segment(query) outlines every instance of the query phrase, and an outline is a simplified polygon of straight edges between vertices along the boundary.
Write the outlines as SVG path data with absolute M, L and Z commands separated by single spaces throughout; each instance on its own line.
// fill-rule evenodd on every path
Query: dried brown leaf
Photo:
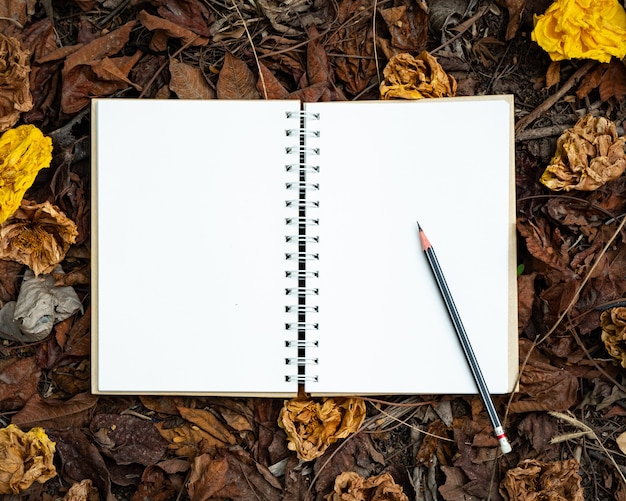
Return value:
M 546 75 L 546 88 L 549 88 L 559 83 L 560 79 L 560 61 L 552 61 L 547 70 Z
M 582 78 L 579 87 L 576 92 L 577 99 L 582 99 L 586 97 L 593 89 L 597 88 L 600 83 L 603 74 L 606 70 L 607 64 L 597 64 Z
M 521 500 L 526 499 L 548 499 L 552 501 L 584 501 L 583 490 L 581 486 L 581 478 L 578 472 L 580 465 L 575 459 L 556 461 L 548 463 L 536 460 L 523 460 L 518 467 L 510 469 L 506 472 L 505 477 L 500 486 L 501 493 L 509 499 Z
M 64 428 L 71 427 L 80 428 L 85 426 L 89 423 L 90 415 L 99 398 L 88 393 L 82 393 L 66 401 L 51 399 L 44 399 L 37 394 L 33 395 L 19 412 L 12 417 L 12 423 L 25 428 L 36 426 L 41 426 L 47 429 L 52 428 Z
M 320 41 L 320 36 L 314 24 L 308 30 L 309 43 L 307 50 L 307 69 L 308 83 L 311 87 L 317 84 L 322 85 L 328 85 L 331 83 L 330 74 L 330 68 L 326 52 Z
M 535 283 L 536 273 L 529 274 L 518 276 L 518 331 L 521 332 L 524 330 L 530 319 L 532 314 L 532 309 L 536 296 L 534 284 Z
M 30 53 L 22 49 L 20 42 L 14 38 L 5 36 L 0 32 L 0 75 L 2 75 L 2 84 L 0 88 L 0 132 L 7 130 L 15 124 L 19 118 L 20 113 L 29 111 L 33 106 L 29 77 L 30 68 L 29 61 Z
M 454 78 L 446 73 L 434 57 L 424 50 L 416 58 L 407 53 L 401 53 L 391 58 L 383 71 L 384 79 L 380 86 L 380 94 L 382 99 L 417 99 L 439 97 L 455 96 L 457 84 Z
M 180 62 L 175 59 L 170 59 L 169 68 L 171 77 L 169 87 L 177 95 L 179 99 L 215 99 L 215 92 L 207 81 L 199 67 Z
M 212 499 L 225 498 L 235 501 L 246 501 L 254 499 L 261 499 L 269 501 L 278 501 L 282 499 L 282 487 L 280 483 L 267 468 L 256 462 L 243 450 L 224 451 L 219 452 L 215 457 L 206 454 L 196 457 L 193 461 L 188 486 L 190 498 L 195 501 L 208 501 Z
M 622 432 L 616 439 L 616 442 L 619 448 L 622 452 L 622 453 L 626 454 L 626 432 Z
M 391 37 L 390 43 L 396 53 L 403 52 L 419 53 L 425 50 L 428 37 L 428 13 L 424 3 L 411 1 L 405 4 L 379 10 L 386 24 Z
M 40 204 L 23 200 L 21 206 L 10 218 L 0 225 L 0 259 L 10 259 L 26 265 L 33 270 L 36 276 L 49 273 L 63 260 L 71 244 L 75 243 L 78 233 L 75 223 L 64 215 L 58 208 L 47 202 Z
M 319 401 L 304 399 L 294 399 L 286 401 L 279 417 L 279 424 L 286 432 L 289 440 L 288 447 L 296 452 L 299 458 L 306 461 L 310 461 L 322 455 L 329 445 L 358 431 L 365 417 L 365 404 L 363 400 L 358 398 L 325 398 Z
M 237 58 L 230 53 L 226 52 L 223 66 L 219 74 L 217 85 L 217 97 L 220 99 L 257 99 L 260 97 L 256 87 L 256 82 L 253 74 L 244 61 Z
M 41 371 L 37 365 L 34 357 L 26 358 L 12 358 L 0 360 L 0 373 L 2 377 L 0 381 L 0 411 L 4 412 L 16 410 L 22 408 L 31 397 L 37 393 L 37 388 L 40 379 Z
M 159 15 L 177 25 L 182 26 L 204 37 L 209 37 L 211 34 L 210 26 L 213 21 L 214 17 L 207 7 L 201 2 L 197 0 L 153 0 L 151 3 L 158 6 L 157 11 Z
M 622 62 L 614 58 L 610 62 L 599 83 L 600 100 L 607 102 L 610 98 L 615 98 L 616 101 L 623 102 L 626 97 L 626 65 Z
M 15 23 L 18 23 L 21 27 L 25 26 L 35 12 L 35 9 L 37 2 L 36 0 L 0 0 L 0 32 L 6 32 L 8 28 L 15 27 Z M 10 20 L 14 20 L 13 24 Z
M 270 69 L 261 62 L 259 64 L 260 72 L 264 79 L 259 78 L 257 81 L 256 87 L 259 93 L 266 99 L 286 99 L 289 97 L 289 93 Z
M 55 450 L 55 444 L 51 441 L 42 428 L 34 428 L 26 433 L 11 423 L 8 427 L 0 429 L 0 494 L 16 494 L 25 490 L 35 482 L 43 483 L 56 476 L 56 469 L 53 462 Z
M 62 501 L 99 501 L 100 499 L 97 489 L 93 485 L 92 481 L 89 479 L 85 479 L 72 485 L 64 497 Z
M 13 261 L 3 260 L 0 259 L 0 301 L 3 303 L 16 299 L 19 291 L 20 275 L 21 275 L 22 265 Z
M 625 137 L 618 137 L 615 124 L 606 118 L 587 115 L 577 122 L 574 127 L 565 131 L 557 141 L 557 149 L 555 155 L 541 177 L 540 182 L 552 190 L 570 190 L 593 191 L 608 182 L 619 178 L 626 169 L 626 153 L 624 149 Z
M 408 498 L 403 491 L 401 486 L 396 484 L 393 478 L 389 473 L 373 476 L 366 479 L 354 472 L 345 472 L 336 477 L 333 491 L 324 498 L 328 501 L 408 501 Z
M 510 40 L 514 38 L 519 28 L 523 12 L 526 6 L 527 0 L 499 0 L 498 3 L 503 4 L 508 11 L 508 22 L 506 32 L 506 40 Z
M 183 44 L 193 46 L 203 46 L 207 44 L 209 39 L 193 32 L 176 23 L 166 19 L 150 14 L 144 10 L 141 10 L 137 16 L 138 20 L 150 31 L 159 31 L 163 32 L 169 37 L 179 39 L 181 40 Z

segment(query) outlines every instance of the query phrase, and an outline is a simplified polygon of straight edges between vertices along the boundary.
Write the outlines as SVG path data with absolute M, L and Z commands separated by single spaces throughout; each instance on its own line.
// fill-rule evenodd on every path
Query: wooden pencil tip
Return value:
M 418 229 L 418 231 L 422 231 L 421 227 L 419 223 L 419 221 L 416 221 Z
M 422 248 L 425 251 L 430 248 L 431 248 L 431 245 L 429 241 L 424 232 L 419 224 L 419 222 L 417 222 L 420 240 Z

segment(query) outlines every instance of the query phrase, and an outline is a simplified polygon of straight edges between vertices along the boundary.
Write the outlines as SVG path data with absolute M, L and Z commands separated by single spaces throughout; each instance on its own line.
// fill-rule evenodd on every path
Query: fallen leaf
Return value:
M 534 284 L 537 273 L 533 273 L 519 276 L 517 280 L 518 282 L 518 331 L 521 332 L 524 330 L 531 318 L 533 305 L 536 297 Z
M 77 363 L 71 363 L 55 367 L 48 373 L 50 384 L 50 398 L 69 398 L 76 395 L 90 390 L 91 382 L 91 366 L 89 360 L 83 360 Z
M 322 455 L 329 445 L 358 431 L 365 417 L 366 411 L 364 400 L 357 398 L 324 398 L 319 401 L 298 398 L 286 401 L 279 415 L 279 424 L 287 433 L 289 450 L 295 450 L 299 458 L 305 461 L 310 461 Z
M 463 488 L 463 487 L 467 482 L 467 478 L 460 467 L 455 467 L 442 465 L 441 468 L 445 475 L 446 479 L 444 484 L 439 487 L 439 492 L 445 501 L 467 501 L 469 497 Z
M 521 23 L 522 15 L 526 6 L 526 0 L 499 0 L 498 3 L 504 5 L 508 12 L 508 21 L 505 39 L 508 41 L 515 37 Z
M 607 351 L 621 366 L 626 368 L 626 307 L 616 307 L 603 311 L 600 317 L 601 321 L 602 332 L 601 337 Z
M 548 463 L 536 460 L 524 460 L 515 468 L 511 468 L 506 472 L 505 477 L 500 486 L 500 492 L 509 499 L 521 500 L 526 499 L 548 499 L 552 501 L 584 501 L 581 478 L 578 472 L 580 465 L 574 458 L 562 461 L 556 461 Z
M 43 204 L 22 200 L 21 205 L 7 220 L 0 225 L 0 259 L 9 259 L 27 265 L 36 275 L 51 273 L 64 258 L 71 244 L 75 243 L 78 233 L 76 224 L 55 206 L 46 201 Z
M 233 501 L 246 501 L 254 499 L 262 499 L 267 501 L 282 500 L 282 487 L 280 483 L 267 468 L 257 463 L 244 450 L 220 450 L 215 457 L 205 454 L 194 458 L 188 482 L 188 492 L 192 501 L 206 501 L 219 498 L 227 498 Z
M 383 72 L 384 79 L 380 86 L 381 99 L 415 99 L 456 96 L 456 80 L 445 72 L 434 57 L 424 50 L 416 58 L 407 53 L 402 53 L 390 59 Z
M 171 77 L 169 87 L 177 95 L 179 99 L 215 99 L 215 91 L 210 86 L 199 67 L 180 62 L 172 58 L 169 64 L 169 69 Z
M 8 427 L 0 429 L 0 494 L 16 494 L 25 490 L 35 482 L 42 484 L 57 475 L 53 462 L 55 450 L 55 443 L 51 441 L 42 428 L 34 428 L 25 433 L 12 423 Z
M 622 432 L 616 439 L 616 442 L 619 448 L 622 453 L 626 454 L 626 432 Z
M 567 0 L 557 0 L 548 7 L 544 14 L 535 18 L 535 27 L 531 34 L 531 39 L 537 42 L 541 48 L 545 50 L 553 61 L 568 59 L 592 59 L 602 62 L 609 62 L 612 56 L 622 59 L 626 54 L 626 13 L 621 5 L 615 0 L 596 0 L 592 2 L 574 2 Z
M 388 8 L 379 11 L 384 20 L 391 37 L 390 44 L 394 49 L 396 54 L 402 52 L 420 53 L 425 50 L 428 37 L 428 11 L 424 2 L 414 1 L 410 1 L 403 4 Z
M 12 20 L 21 26 L 25 26 L 35 12 L 37 1 L 35 0 L 0 0 L 0 33 L 6 31 L 8 27 L 15 26 L 11 21 Z
M 7 130 L 15 124 L 19 118 L 21 113 L 29 111 L 33 106 L 32 97 L 30 92 L 29 75 L 30 70 L 29 59 L 30 54 L 22 49 L 18 40 L 0 33 L 0 75 L 2 75 L 2 84 L 0 88 L 0 132 Z
M 4 303 L 16 299 L 19 291 L 19 285 L 21 281 L 21 275 L 22 265 L 19 263 L 0 259 L 0 302 Z
M 40 379 L 41 371 L 37 365 L 34 357 L 28 357 L 26 358 L 9 358 L 0 360 L 0 373 L 2 376 L 0 382 L 0 411 L 5 412 L 17 410 L 21 409 L 33 395 L 37 394 L 37 389 Z
M 366 479 L 354 472 L 345 472 L 336 477 L 334 485 L 333 492 L 324 497 L 327 501 L 408 501 L 408 497 L 404 493 L 401 486 L 397 485 L 391 475 L 387 473 L 370 477 Z
M 87 426 L 90 420 L 90 415 L 98 402 L 98 398 L 88 393 L 82 393 L 66 401 L 55 399 L 43 399 L 39 394 L 34 394 L 28 401 L 21 410 L 12 417 L 12 423 L 25 428 L 36 426 L 40 426 L 47 429 L 54 428 L 79 428 Z
M 130 501 L 142 501 L 146 500 L 155 501 L 169 501 L 176 498 L 177 493 L 181 490 L 172 482 L 171 476 L 165 473 L 171 473 L 164 470 L 157 465 L 152 465 L 145 468 L 142 474 L 140 483 Z M 190 467 L 186 461 L 187 469 Z
M 119 465 L 125 465 L 136 463 L 146 466 L 157 463 L 165 454 L 167 447 L 167 441 L 162 438 L 152 422 L 129 415 L 107 414 L 96 414 L 90 424 L 90 430 L 103 453 L 114 460 Z
M 260 95 L 261 95 L 266 99 L 287 99 L 290 94 L 270 69 L 261 62 L 259 64 L 260 71 L 260 75 L 257 81 L 256 87 Z
M 312 86 L 319 84 L 325 86 L 330 84 L 330 68 L 326 52 L 320 41 L 320 36 L 314 24 L 308 30 L 309 41 L 307 51 L 307 70 L 308 84 Z
M 602 76 L 599 83 L 600 99 L 605 102 L 612 98 L 619 102 L 623 102 L 626 97 L 626 65 L 622 62 L 616 59 L 612 59 Z
M 204 37 L 209 37 L 211 34 L 210 26 L 214 19 L 212 12 L 201 2 L 197 0 L 152 0 L 152 4 L 156 5 L 159 15 L 177 25 L 182 26 Z
M 552 190 L 572 190 L 591 191 L 596 189 L 608 182 L 617 179 L 626 169 L 626 153 L 623 148 L 626 141 L 624 137 L 618 137 L 615 124 L 606 118 L 587 115 L 577 122 L 572 128 L 565 131 L 557 141 L 557 147 L 555 155 L 541 177 L 540 182 Z
M 173 38 L 180 39 L 183 44 L 193 46 L 202 46 L 207 44 L 209 40 L 207 37 L 203 37 L 184 27 L 176 23 L 158 16 L 150 14 L 144 10 L 141 10 L 137 16 L 138 20 L 143 24 L 145 28 L 151 31 L 160 31 L 164 33 L 169 37 Z
M 217 83 L 217 97 L 220 99 L 257 99 L 260 97 L 255 85 L 255 80 L 254 76 L 246 63 L 232 55 L 230 52 L 226 52 L 223 65 L 220 71 Z
M 547 70 L 546 75 L 546 88 L 550 89 L 549 88 L 559 83 L 560 79 L 560 62 L 556 61 L 552 61 Z
M 43 168 L 49 167 L 52 157 L 52 142 L 49 137 L 45 137 L 41 131 L 33 125 L 23 125 L 7 131 L 0 138 L 0 223 L 2 223 L 18 209 L 26 191 L 32 184 L 38 172 Z

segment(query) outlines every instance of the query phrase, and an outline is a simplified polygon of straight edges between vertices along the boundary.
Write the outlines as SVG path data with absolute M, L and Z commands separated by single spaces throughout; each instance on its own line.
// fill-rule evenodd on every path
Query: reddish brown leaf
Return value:
M 168 445 L 151 422 L 129 415 L 107 414 L 97 414 L 90 423 L 90 429 L 96 441 L 105 455 L 111 457 L 118 465 L 125 465 L 133 463 L 138 463 L 146 466 L 154 464 L 164 456 Z
M 307 69 L 308 83 L 311 87 L 317 84 L 326 86 L 330 85 L 330 68 L 326 52 L 321 43 L 319 34 L 314 24 L 308 29 L 309 42 L 307 50 Z
M 206 501 L 216 498 L 228 498 L 234 501 L 245 501 L 253 499 L 263 499 L 269 501 L 282 499 L 282 488 L 280 483 L 271 473 L 268 469 L 257 463 L 244 450 L 236 450 L 232 451 L 222 451 L 214 458 L 207 454 L 196 457 L 193 462 L 188 486 L 190 498 L 194 501 Z
M 560 61 L 552 61 L 547 70 L 546 75 L 546 88 L 549 88 L 559 83 L 560 79 Z
M 615 58 L 613 58 L 609 64 L 600 81 L 599 85 L 600 97 L 602 101 L 607 101 L 613 97 L 619 102 L 623 102 L 626 97 L 626 67 L 623 62 Z
M 9 301 L 16 300 L 19 291 L 19 287 L 21 280 L 19 275 L 21 272 L 23 265 L 14 261 L 0 260 L 0 301 L 4 303 Z
M 130 501 L 142 501 L 146 500 L 155 501 L 168 501 L 175 499 L 176 495 L 180 489 L 174 485 L 169 475 L 166 475 L 166 472 L 158 466 L 148 466 L 143 472 L 141 478 L 141 482 Z
M 39 426 L 45 428 L 62 428 L 73 427 L 78 428 L 86 426 L 90 420 L 90 415 L 99 398 L 88 393 L 82 393 L 66 401 L 49 399 L 45 400 L 37 394 L 33 395 L 23 408 L 16 414 L 12 417 L 12 423 L 24 428 Z
M 593 89 L 597 88 L 600 82 L 602 75 L 606 70 L 607 64 L 598 64 L 582 78 L 579 87 L 576 92 L 577 98 L 582 99 L 586 97 Z
M 209 27 L 213 21 L 213 15 L 199 0 L 153 0 L 153 4 L 158 5 L 157 11 L 159 15 L 175 24 L 186 28 L 201 36 L 208 37 L 212 34 Z
M 136 16 L 139 20 L 148 30 L 153 31 L 155 30 L 164 32 L 170 37 L 180 39 L 184 44 L 194 46 L 202 46 L 208 44 L 208 38 L 199 35 L 171 21 L 150 14 L 143 10 Z
M 41 372 L 35 361 L 35 357 L 31 357 L 21 359 L 15 358 L 0 360 L 0 411 L 5 412 L 19 409 L 36 394 Z
M 51 385 L 51 389 L 55 398 L 68 398 L 77 394 L 89 391 L 91 379 L 90 376 L 91 369 L 90 362 L 85 359 L 79 363 L 75 363 L 54 367 L 49 374 Z
M 175 59 L 171 59 L 169 67 L 171 78 L 169 88 L 181 99 L 215 99 L 215 91 L 209 85 L 207 81 L 199 67 L 180 62 Z
M 15 28 L 15 25 L 9 20 L 14 20 L 22 26 L 26 24 L 34 12 L 36 3 L 34 0 L 0 0 L 0 33 L 6 33 L 8 28 Z
M 445 484 L 439 487 L 439 492 L 445 501 L 467 501 L 469 497 L 463 488 L 463 485 L 468 481 L 461 468 L 442 465 L 442 469 L 446 477 Z
M 259 95 L 255 85 L 255 79 L 253 73 L 243 61 L 233 56 L 228 51 L 225 55 L 224 63 L 219 75 L 217 86 L 217 95 L 219 99 L 258 99 Z
M 536 273 L 533 273 L 528 275 L 523 275 L 518 277 L 518 331 L 522 333 L 531 317 L 532 309 L 536 295 L 534 285 Z
M 268 69 L 263 63 L 259 63 L 260 69 L 260 75 L 257 81 L 256 87 L 261 96 L 262 96 L 266 99 L 286 99 L 289 97 L 289 93 L 275 76 L 273 72 Z
M 419 2 L 411 1 L 401 5 L 380 10 L 380 12 L 386 24 L 391 36 L 391 46 L 399 52 L 410 52 L 419 53 L 426 49 L 426 44 L 428 37 L 428 13 L 424 5 Z

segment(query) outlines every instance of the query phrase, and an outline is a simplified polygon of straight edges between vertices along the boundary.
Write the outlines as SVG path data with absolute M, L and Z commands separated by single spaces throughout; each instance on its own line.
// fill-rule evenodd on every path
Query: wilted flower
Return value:
M 587 115 L 577 122 L 574 127 L 565 131 L 558 139 L 556 152 L 550 163 L 541 177 L 539 181 L 551 190 L 568 190 L 593 191 L 608 182 L 617 179 L 626 169 L 626 154 L 624 150 L 625 137 L 618 137 L 616 128 L 614 123 L 606 118 Z
M 329 445 L 358 431 L 365 417 L 366 411 L 364 400 L 357 398 L 325 398 L 318 402 L 313 400 L 297 399 L 286 401 L 280 413 L 278 424 L 286 431 L 288 439 L 288 449 L 296 451 L 299 458 L 305 461 L 310 461 L 322 455 Z
M 0 34 L 0 73 L 2 77 L 0 81 L 0 132 L 7 130 L 16 123 L 21 112 L 29 111 L 33 106 L 29 85 L 29 78 L 30 66 L 28 60 L 30 55 L 28 51 L 22 50 L 17 39 Z
M 26 191 L 32 184 L 38 172 L 43 168 L 49 167 L 52 157 L 52 142 L 49 137 L 45 137 L 39 129 L 33 125 L 23 125 L 5 132 L 0 138 L 0 224 L 16 211 Z
M 626 368 L 626 307 L 616 307 L 604 311 L 601 315 L 601 323 L 602 331 L 601 338 L 609 354 L 618 361 L 619 361 L 622 367 Z
M 551 57 L 555 61 L 567 59 L 585 58 L 592 59 L 602 62 L 609 62 L 612 56 L 623 58 L 626 54 L 626 13 L 617 0 L 557 0 L 548 8 L 544 14 L 535 17 L 535 27 L 531 35 L 532 40 L 536 41 Z
M 401 53 L 391 58 L 383 72 L 384 79 L 380 86 L 380 94 L 382 99 L 417 99 L 456 96 L 457 81 L 445 72 L 436 59 L 424 50 L 416 58 L 407 53 Z
M 55 449 L 55 443 L 51 441 L 42 428 L 34 428 L 26 433 L 13 424 L 0 430 L 0 494 L 17 494 L 28 488 L 35 482 L 44 483 L 57 475 L 53 460 Z
M 355 472 L 343 472 L 335 478 L 334 487 L 333 491 L 324 498 L 328 501 L 355 501 L 359 500 L 368 501 L 409 501 L 400 485 L 396 484 L 393 478 L 389 473 L 385 473 L 365 479 Z
M 43 273 L 50 273 L 64 258 L 71 244 L 75 242 L 78 232 L 75 223 L 56 207 L 48 202 L 40 204 L 28 201 L 23 201 L 21 207 L 6 221 L 0 225 L 0 259 L 7 259 L 19 262 L 31 268 L 36 276 Z

